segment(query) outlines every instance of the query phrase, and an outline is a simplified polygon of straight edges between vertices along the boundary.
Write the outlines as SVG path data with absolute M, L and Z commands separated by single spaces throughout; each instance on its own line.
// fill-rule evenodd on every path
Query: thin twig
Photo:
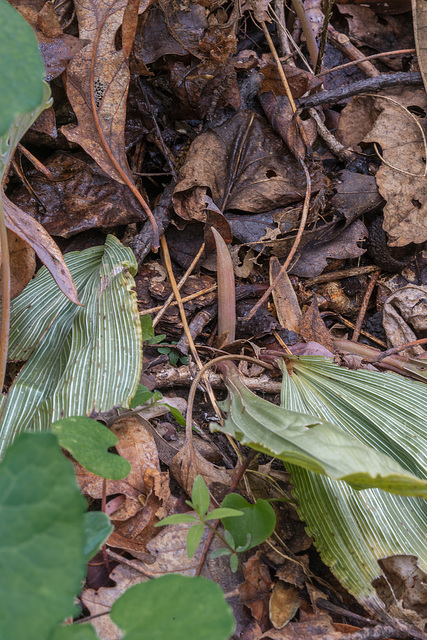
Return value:
M 363 60 L 364 56 L 357 47 L 354 46 L 347 35 L 334 29 L 331 25 L 328 26 L 328 33 L 329 39 L 335 47 L 339 49 L 346 57 L 353 61 L 357 61 L 357 66 L 369 77 L 376 77 L 380 76 L 380 72 L 371 62 Z
M 318 55 L 315 68 L 315 74 L 317 75 L 321 71 L 324 55 L 328 32 L 328 27 L 333 7 L 335 0 L 328 0 L 323 23 L 322 28 Z
M 306 191 L 302 213 L 299 228 L 292 247 L 284 263 L 273 282 L 267 290 L 254 306 L 246 317 L 246 320 L 250 320 L 261 306 L 267 299 L 280 280 L 282 276 L 287 270 L 295 254 L 300 243 L 303 232 L 305 228 L 309 210 L 309 206 L 311 194 L 311 179 L 306 165 L 303 160 L 299 160 L 306 176 Z
M 367 310 L 369 302 L 375 286 L 379 277 L 379 272 L 375 272 L 372 276 L 370 281 L 366 289 L 362 304 L 360 309 L 355 327 L 352 338 L 352 342 L 357 342 L 359 338 L 362 326 Z
M 164 141 L 151 103 L 148 94 L 140 76 L 138 78 L 138 84 L 141 91 L 143 95 L 144 99 L 154 125 L 157 135 L 160 144 L 165 158 L 170 168 L 172 174 L 175 181 L 177 180 L 177 174 L 175 170 L 175 164 L 171 156 L 171 154 Z
M 374 362 L 375 363 L 381 362 L 384 358 L 398 353 L 411 347 L 420 345 L 427 344 L 427 338 L 422 338 L 405 344 L 399 347 L 395 347 L 388 350 L 380 354 Z M 423 360 L 425 360 L 425 364 L 427 365 L 427 359 L 423 358 L 420 358 L 420 364 L 424 364 Z
M 4 214 L 2 196 L 2 190 L 0 187 L 0 241 L 2 278 L 1 293 L 2 291 L 1 312 L 0 335 L 0 393 L 2 392 L 4 384 L 7 361 L 8 348 L 9 344 L 10 318 L 10 263 L 8 243 Z
M 217 288 L 217 284 L 215 284 L 210 287 L 205 288 L 187 296 L 182 298 L 182 302 L 185 303 L 201 297 L 215 291 Z M 162 304 L 155 307 L 145 310 L 139 315 L 144 315 L 154 313 L 156 313 L 164 308 L 166 303 Z M 177 306 L 177 302 L 173 299 L 168 306 L 169 307 Z M 177 283 L 179 287 L 181 281 Z M 154 325 L 154 321 L 153 319 L 153 327 Z
M 323 71 L 315 76 L 319 78 L 334 72 L 348 67 L 360 64 L 361 62 L 368 61 L 379 58 L 384 57 L 388 57 L 393 55 L 404 54 L 415 54 L 417 50 L 413 49 L 403 49 L 399 50 L 395 50 L 390 52 L 385 52 L 374 54 L 369 56 L 365 56 L 357 60 L 353 60 L 349 62 Z
M 291 51 L 289 43 L 289 39 L 287 35 L 285 14 L 284 7 L 284 0 L 273 0 L 273 4 L 279 28 L 277 31 L 277 36 L 279 40 L 280 50 L 280 56 L 291 56 Z M 295 66 L 295 63 L 292 57 L 290 57 L 289 62 L 290 65 Z
M 339 102 L 347 98 L 364 93 L 372 93 L 384 88 L 407 85 L 408 86 L 415 86 L 423 84 L 422 77 L 420 72 L 398 72 L 400 73 L 384 74 L 377 77 L 367 79 L 329 91 L 326 91 L 304 98 L 295 99 L 295 103 L 298 108 L 307 108 L 314 107 L 328 103 L 331 104 Z
M 344 162 L 346 164 L 354 160 L 358 156 L 356 154 L 342 145 L 329 130 L 321 119 L 315 108 L 313 107 L 308 110 L 309 114 L 315 122 L 317 127 L 317 132 L 326 143 L 331 152 Z
M 181 296 L 177 286 L 176 280 L 173 271 L 169 251 L 165 237 L 163 235 L 160 241 L 166 268 L 173 292 L 179 308 L 181 320 L 183 324 L 184 331 L 188 341 L 192 355 L 199 369 L 203 371 L 203 366 L 195 346 L 188 324 Z M 222 416 L 217 404 L 212 388 L 208 380 L 206 378 L 205 382 L 208 395 L 214 409 L 220 420 L 222 420 Z M 190 444 L 192 441 L 192 431 L 190 427 L 189 433 L 187 433 L 187 440 Z
M 317 43 L 310 23 L 307 18 L 305 11 L 304 6 L 301 0 L 292 0 L 292 4 L 296 14 L 300 22 L 302 30 L 304 34 L 313 68 L 315 68 L 319 53 Z
M 350 269 L 331 272 L 325 273 L 315 277 L 308 279 L 304 281 L 304 286 L 309 287 L 315 284 L 334 281 L 337 280 L 344 279 L 355 276 L 365 275 L 371 273 L 375 271 L 379 271 L 378 267 L 374 265 L 368 265 L 370 266 L 357 267 Z
M 203 242 L 200 248 L 195 257 L 186 271 L 180 280 L 176 285 L 179 291 L 185 283 L 195 267 L 199 260 L 205 248 L 205 243 Z M 156 316 L 153 321 L 153 327 L 155 327 L 158 323 L 174 299 L 175 296 L 173 290 L 163 305 L 155 310 L 160 312 Z M 144 312 L 144 315 L 155 311 L 153 310 L 148 310 Z M 189 296 L 181 301 L 183 302 L 193 298 Z M 194 293 L 192 297 L 198 297 Z M 201 293 L 197 293 L 198 296 Z M 176 301 L 175 304 L 179 304 Z
M 135 561 L 125 558 L 114 552 L 110 549 L 107 549 L 107 553 L 110 558 L 128 566 L 141 573 L 149 578 L 152 578 L 152 576 L 144 570 L 139 562 Z

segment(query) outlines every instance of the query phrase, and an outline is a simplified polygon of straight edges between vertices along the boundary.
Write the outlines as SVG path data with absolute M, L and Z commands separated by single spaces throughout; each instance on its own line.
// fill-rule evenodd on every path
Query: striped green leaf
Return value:
M 141 331 L 133 277 L 136 273 L 137 265 L 132 251 L 124 246 L 113 236 L 108 236 L 104 245 L 68 254 L 65 259 L 76 285 L 82 306 L 74 305 L 61 292 L 44 266 L 17 299 L 12 302 L 9 359 L 28 361 L 10 390 L 0 425 L 0 457 L 18 432 L 30 430 L 37 431 L 48 429 L 55 420 L 71 416 L 87 416 L 119 406 L 127 408 L 138 386 L 142 361 Z
M 310 356 L 297 358 L 292 356 L 293 374 L 289 374 L 285 366 L 280 408 L 252 395 L 231 372 L 227 370 L 226 383 L 230 391 L 229 414 L 223 429 L 256 449 L 283 459 L 291 475 L 300 514 L 323 559 L 344 587 L 370 611 L 381 616 L 387 615 L 386 607 L 372 584 L 381 579 L 392 588 L 379 563 L 382 559 L 397 556 L 414 556 L 421 570 L 427 573 L 427 502 L 423 499 L 427 477 L 427 386 L 393 373 L 383 373 L 363 370 L 353 371 L 339 367 L 327 358 Z M 369 452 L 373 451 L 401 469 L 402 477 L 414 479 L 412 496 L 397 495 L 390 492 L 391 487 L 375 478 L 378 467 L 371 466 L 372 487 L 362 490 L 326 471 L 323 459 L 323 471 L 314 465 L 324 458 L 323 447 L 330 448 L 332 470 L 353 466 L 352 454 L 361 450 L 350 446 L 334 447 L 338 441 L 316 440 L 317 449 L 311 446 L 309 435 L 320 425 L 334 426 L 351 443 L 355 438 L 362 447 L 366 447 L 365 467 L 374 461 Z M 295 444 L 301 445 L 303 432 L 309 447 L 295 455 Z M 395 477 L 394 489 L 399 489 L 399 480 Z M 399 594 L 394 594 L 395 601 L 399 601 Z M 289 441 L 283 445 L 284 434 Z
M 427 503 L 422 498 L 394 495 L 378 489 L 356 491 L 345 482 L 337 482 L 294 465 L 286 465 L 291 474 L 300 515 L 306 521 L 308 533 L 312 535 L 324 561 L 343 585 L 370 611 L 383 615 L 385 606 L 371 583 L 384 575 L 377 561 L 387 557 L 404 555 L 416 557 L 421 570 L 427 572 Z M 413 381 L 393 373 L 384 373 L 360 370 L 352 371 L 337 366 L 325 358 L 301 357 L 293 361 L 294 373 L 290 376 L 284 371 L 282 406 L 288 410 L 308 412 L 333 421 L 346 432 L 392 457 L 401 465 L 421 478 L 427 478 L 427 388 L 424 384 Z

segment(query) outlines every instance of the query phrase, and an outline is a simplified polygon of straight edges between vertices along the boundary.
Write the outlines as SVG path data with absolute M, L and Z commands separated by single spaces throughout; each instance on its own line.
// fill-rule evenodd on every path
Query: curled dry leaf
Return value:
M 260 213 L 303 199 L 305 191 L 305 179 L 303 171 L 289 153 L 281 140 L 271 129 L 263 118 L 249 111 L 241 111 L 221 125 L 197 137 L 190 147 L 185 163 L 180 172 L 173 198 L 175 210 L 183 219 L 205 221 L 205 198 L 208 192 L 219 209 L 224 213 L 228 210 L 239 210 L 254 213 Z
M 68 268 L 58 247 L 51 237 L 39 223 L 15 205 L 1 192 L 4 211 L 6 227 L 12 231 L 34 249 L 37 255 L 50 272 L 61 291 L 74 303 L 79 304 L 78 296 L 76 288 Z
M 383 314 L 383 323 L 387 336 L 388 341 L 392 347 L 397 347 L 416 340 L 425 335 L 427 327 L 427 288 L 423 286 L 409 285 L 396 291 L 390 295 L 384 303 Z M 417 356 L 425 352 L 423 346 L 419 345 L 405 350 L 404 355 Z
M 129 168 L 125 152 L 124 131 L 126 115 L 126 102 L 130 78 L 128 63 L 121 50 L 116 49 L 115 39 L 122 22 L 127 0 L 120 0 L 109 5 L 82 0 L 76 6 L 80 37 L 91 41 L 73 59 L 68 67 L 66 84 L 67 94 L 78 120 L 78 126 L 66 125 L 62 130 L 67 139 L 83 147 L 108 175 L 119 182 L 124 182 L 112 160 L 112 156 L 128 178 L 133 184 L 133 178 Z M 93 78 L 93 87 L 96 115 L 93 110 L 91 96 L 91 69 L 94 57 Z M 143 0 L 140 11 L 144 10 L 150 5 L 150 0 Z M 100 132 L 97 128 L 96 120 L 99 120 Z
M 108 542 L 111 546 L 128 550 L 132 553 L 144 553 L 146 543 L 157 533 L 153 526 L 166 515 L 164 507 L 170 496 L 168 474 L 161 472 L 156 444 L 152 433 L 142 425 L 137 415 L 131 415 L 123 418 L 113 425 L 112 430 L 119 439 L 115 449 L 131 463 L 132 471 L 124 480 L 106 480 L 106 495 L 121 494 L 127 497 L 123 503 L 113 503 L 119 508 L 110 513 L 110 517 L 115 524 L 115 530 L 111 535 Z M 102 497 L 103 480 L 76 464 L 77 479 L 83 492 L 98 500 Z
M 269 614 L 269 602 L 272 583 L 269 571 L 266 565 L 260 562 L 260 550 L 250 557 L 248 561 L 243 564 L 243 572 L 245 580 L 239 587 L 239 592 L 243 603 L 250 608 L 252 615 L 260 624 L 265 629 L 268 622 Z
M 300 329 L 300 324 L 302 315 L 296 294 L 293 288 L 286 271 L 277 284 L 272 293 L 277 315 L 281 326 L 299 335 Z M 281 266 L 277 258 L 273 256 L 270 260 L 270 283 L 274 282 L 280 270 Z

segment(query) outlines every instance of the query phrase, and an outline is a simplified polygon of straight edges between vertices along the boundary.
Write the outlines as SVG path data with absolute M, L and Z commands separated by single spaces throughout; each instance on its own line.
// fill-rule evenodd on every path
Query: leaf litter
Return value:
M 205 314 L 193 336 L 203 362 L 217 355 L 215 328 L 217 308 L 209 285 L 224 277 L 221 264 L 216 266 L 210 227 L 214 227 L 231 247 L 236 285 L 246 287 L 235 308 L 236 342 L 218 345 L 231 353 L 266 354 L 270 362 L 290 351 L 339 355 L 340 344 L 356 350 L 353 361 L 374 368 L 390 367 L 425 380 L 422 343 L 378 361 L 361 341 L 385 349 L 423 340 L 425 333 L 424 291 L 427 271 L 422 245 L 425 240 L 425 90 L 400 86 L 391 90 L 375 84 L 386 72 L 416 71 L 414 54 L 399 52 L 364 64 L 362 57 L 418 45 L 418 64 L 424 74 L 424 15 L 414 1 L 414 27 L 406 6 L 384 13 L 384 6 L 337 5 L 331 24 L 352 43 L 350 58 L 358 64 L 317 78 L 298 57 L 281 52 L 282 66 L 294 97 L 351 84 L 370 69 L 373 95 L 357 96 L 317 108 L 321 121 L 353 155 L 347 162 L 308 112 L 295 115 L 289 105 L 281 74 L 255 20 L 269 20 L 268 3 L 207 7 L 204 2 L 176 6 L 169 2 L 130 4 L 118 1 L 109 6 L 77 3 L 75 17 L 70 3 L 17 2 L 18 9 L 35 28 L 55 98 L 49 121 L 40 119 L 23 140 L 46 168 L 42 173 L 23 158 L 20 171 L 10 170 L 4 200 L 9 227 L 34 249 L 72 299 L 76 299 L 66 272 L 56 266 L 61 255 L 52 234 L 64 252 L 99 244 L 111 230 L 123 243 L 134 246 L 143 228 L 146 238 L 139 241 L 137 286 L 140 313 L 163 305 L 169 291 L 154 282 L 153 273 L 163 270 L 155 253 L 146 258 L 155 234 L 142 225 L 149 211 L 164 229 L 178 279 L 203 246 L 202 256 L 181 291 L 186 315 Z M 237 489 L 251 501 L 271 497 L 279 522 L 272 542 L 245 554 L 242 573 L 232 574 L 208 557 L 200 569 L 232 596 L 238 634 L 248 638 L 349 638 L 335 614 L 320 613 L 303 588 L 314 594 L 320 584 L 326 599 L 343 602 L 349 623 L 362 604 L 369 616 L 410 637 L 423 637 L 427 610 L 423 589 L 426 552 L 420 541 L 426 526 L 420 499 L 389 495 L 381 488 L 358 489 L 285 462 L 292 478 L 273 479 L 284 467 L 264 457 L 250 465 Z M 184 498 L 201 472 L 214 500 L 221 504 L 248 452 L 219 434 L 207 435 L 206 425 L 214 420 L 221 432 L 223 417 L 198 393 L 193 426 L 204 439 L 213 437 L 219 457 L 207 460 L 207 448 L 193 447 L 177 431 L 177 422 L 151 414 L 149 428 L 135 415 L 124 415 L 110 427 L 119 439 L 115 450 L 132 464 L 127 479 L 104 481 L 75 464 L 81 489 L 96 510 L 102 497 L 115 528 L 106 544 L 141 564 L 142 574 L 119 563 L 110 574 L 117 587 L 107 584 L 83 591 L 82 601 L 92 615 L 103 612 L 133 584 L 159 573 L 196 573 L 207 534 L 191 562 L 185 552 L 186 525 L 172 525 L 159 532 L 153 526 L 166 515 L 185 512 Z M 424 384 L 378 372 L 338 370 L 349 385 L 336 394 L 318 381 L 333 365 L 323 360 L 302 360 L 287 360 L 290 409 L 343 428 L 340 415 L 355 375 L 360 392 L 347 414 L 354 429 L 354 403 L 365 420 L 384 421 L 385 456 L 399 448 L 399 465 L 416 476 L 414 487 L 424 483 L 425 463 L 410 460 L 414 447 L 398 440 L 397 414 L 407 439 L 423 437 L 411 431 L 409 414 L 421 420 Z M 198 369 L 192 357 L 187 365 L 178 360 L 192 350 L 191 339 L 181 351 L 185 323 L 175 307 L 166 305 L 154 326 L 168 350 L 160 353 L 155 343 L 144 344 L 143 374 L 154 390 L 173 384 L 173 395 L 184 394 Z M 295 242 L 307 186 L 300 160 L 306 153 L 312 192 L 306 225 L 287 275 L 251 325 L 244 319 L 261 293 L 253 285 L 268 287 Z M 245 380 L 272 399 L 280 386 L 280 375 L 244 369 Z M 298 508 L 326 565 L 321 563 L 313 546 L 298 581 L 282 582 L 286 565 L 298 566 L 310 543 L 295 512 Z M 332 37 L 325 47 L 323 72 L 348 62 Z M 101 617 L 93 622 L 101 639 L 118 637 L 110 619 Z M 372 299 L 366 297 L 372 263 L 382 270 Z M 19 275 L 22 289 L 33 275 L 34 253 L 29 253 L 28 264 Z M 323 18 L 321 5 L 304 3 L 308 19 Z M 416 407 L 397 405 L 402 389 L 413 398 Z M 280 26 L 270 23 L 275 46 L 282 46 Z M 349 341 L 359 318 L 363 337 L 356 343 Z M 296 26 L 292 36 L 305 49 L 304 39 Z M 389 397 L 392 409 L 378 405 L 378 397 Z M 209 376 L 216 386 L 224 388 L 220 376 Z M 240 269 L 249 255 L 251 268 Z

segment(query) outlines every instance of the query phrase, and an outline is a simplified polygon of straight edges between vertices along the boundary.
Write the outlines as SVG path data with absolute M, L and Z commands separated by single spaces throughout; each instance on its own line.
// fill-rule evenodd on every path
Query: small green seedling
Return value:
M 209 491 L 202 477 L 198 475 L 194 482 L 192 490 L 192 501 L 185 501 L 196 513 L 197 517 L 190 514 L 178 514 L 170 516 L 160 521 L 156 526 L 183 523 L 194 523 L 187 533 L 187 552 L 189 558 L 193 557 L 202 538 L 205 525 L 213 531 L 226 546 L 213 552 L 210 557 L 230 556 L 230 567 L 234 573 L 238 567 L 238 554 L 260 544 L 270 536 L 274 530 L 276 522 L 276 516 L 274 510 L 268 502 L 260 499 L 253 505 L 246 501 L 242 496 L 233 493 L 228 495 L 223 501 L 220 508 L 208 512 L 210 501 Z M 220 519 L 225 530 L 224 536 L 211 526 L 208 521 Z
M 142 334 L 142 340 L 145 344 L 152 345 L 160 343 L 166 338 L 165 334 L 154 335 L 154 331 L 153 322 L 150 315 L 147 314 L 140 317 L 140 321 Z
M 197 475 L 193 484 L 192 493 L 192 500 L 185 502 L 196 512 L 197 516 L 189 514 L 178 514 L 167 517 L 159 522 L 156 526 L 163 526 L 171 524 L 186 523 L 194 523 L 187 533 L 187 551 L 189 559 L 193 557 L 202 538 L 205 525 L 214 530 L 208 522 L 213 520 L 234 517 L 243 515 L 243 513 L 235 509 L 225 508 L 221 508 L 215 509 L 208 513 L 210 501 L 210 496 L 209 491 L 202 477 Z
M 178 350 L 172 346 L 168 345 L 166 346 L 159 346 L 157 351 L 161 354 L 169 355 L 169 362 L 171 366 L 175 366 L 179 363 L 184 365 L 188 365 L 189 361 L 188 356 L 184 356 L 180 354 Z M 174 340 L 170 345 L 178 344 Z
M 143 385 L 139 384 L 136 392 L 129 406 L 130 409 L 135 409 L 147 403 L 150 403 L 150 407 L 152 405 L 166 406 L 180 426 L 185 426 L 185 419 L 182 414 L 177 408 L 170 405 L 168 403 L 162 402 L 164 399 L 162 395 L 159 391 L 151 391 Z

